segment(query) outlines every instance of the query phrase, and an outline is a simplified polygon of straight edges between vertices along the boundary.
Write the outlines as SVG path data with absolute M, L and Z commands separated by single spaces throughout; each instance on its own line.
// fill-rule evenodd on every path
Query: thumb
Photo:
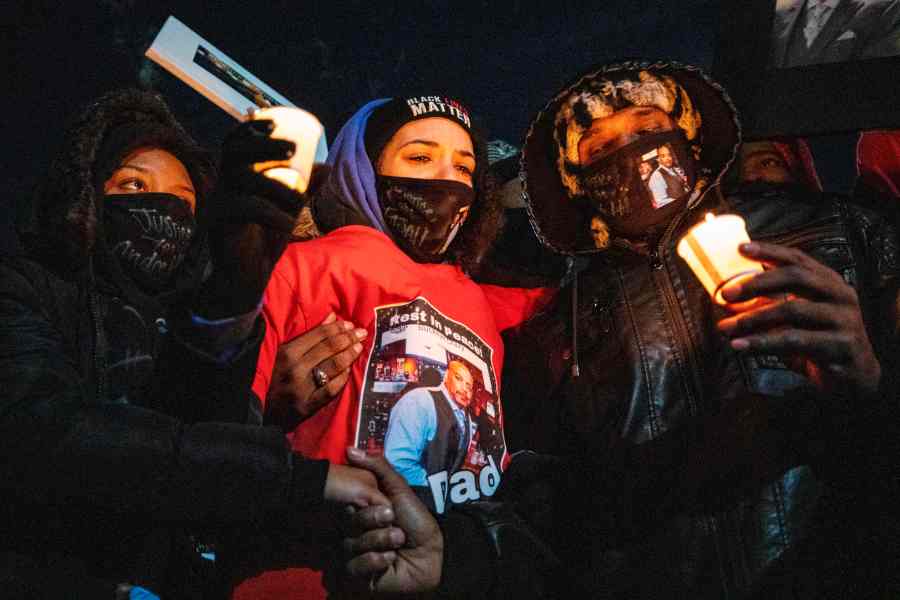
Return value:
M 374 474 L 379 483 L 379 488 L 383 490 L 389 497 L 408 488 L 406 481 L 396 472 L 383 456 L 373 456 L 356 447 L 348 447 L 346 453 L 350 464 L 357 467 L 368 470 Z

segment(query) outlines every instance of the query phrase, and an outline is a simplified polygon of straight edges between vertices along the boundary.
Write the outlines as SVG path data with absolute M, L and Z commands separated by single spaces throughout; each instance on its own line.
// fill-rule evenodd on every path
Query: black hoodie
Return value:
M 190 540 L 182 532 L 255 522 L 273 515 L 285 520 L 299 506 L 320 501 L 328 464 L 295 460 L 280 430 L 259 427 L 258 401 L 249 390 L 262 328 L 259 323 L 249 343 L 227 363 L 218 362 L 179 337 L 179 325 L 206 266 L 204 243 L 197 239 L 169 289 L 155 297 L 146 296 L 124 277 L 104 249 L 98 189 L 110 169 L 97 160 L 106 133 L 121 125 L 146 122 L 166 134 L 157 142 L 184 162 L 197 190 L 201 224 L 212 170 L 206 158 L 155 94 L 130 90 L 110 93 L 90 105 L 73 123 L 20 231 L 27 254 L 0 264 L 0 459 L 0 542 L 4 556 L 15 557 L 0 566 L 0 579 L 39 597 L 111 597 L 116 583 L 131 582 L 171 597 L 184 597 L 198 582 L 190 558 L 175 551 Z

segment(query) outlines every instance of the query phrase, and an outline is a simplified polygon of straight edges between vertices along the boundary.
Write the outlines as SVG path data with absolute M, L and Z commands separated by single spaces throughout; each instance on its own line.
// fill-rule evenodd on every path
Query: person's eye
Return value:
M 431 157 L 426 154 L 415 154 L 408 157 L 407 158 L 408 161 L 424 164 L 431 162 Z
M 461 164 L 456 165 L 456 169 L 460 172 L 467 176 L 471 178 L 474 174 L 474 170 L 467 165 Z
M 146 182 L 139 178 L 135 177 L 127 177 L 118 182 L 118 187 L 127 190 L 137 192 L 141 192 L 146 190 L 147 186 Z

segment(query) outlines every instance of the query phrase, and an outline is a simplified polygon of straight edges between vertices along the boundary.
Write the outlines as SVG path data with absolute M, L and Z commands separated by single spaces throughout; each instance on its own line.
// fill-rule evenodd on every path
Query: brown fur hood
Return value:
M 178 122 L 160 96 L 151 92 L 129 89 L 110 92 L 86 106 L 71 122 L 61 142 L 56 157 L 32 197 L 30 209 L 18 225 L 18 233 L 29 254 L 50 268 L 63 274 L 80 271 L 87 266 L 95 249 L 102 209 L 97 200 L 101 195 L 102 181 L 98 181 L 97 164 L 98 153 L 107 134 L 120 125 L 147 122 L 168 131 L 167 148 L 174 146 L 173 151 L 186 166 L 197 190 L 198 214 L 202 216 L 202 199 L 208 195 L 214 173 L 210 157 L 199 147 Z
M 565 169 L 567 132 L 561 129 L 559 116 L 569 110 L 569 120 L 582 127 L 589 127 L 594 114 L 608 114 L 629 105 L 655 105 L 662 108 L 685 134 L 697 163 L 698 179 L 705 183 L 695 188 L 685 210 L 696 207 L 714 186 L 719 185 L 722 176 L 734 159 L 741 139 L 741 131 L 735 107 L 723 88 L 696 67 L 670 62 L 627 61 L 591 69 L 550 99 L 531 124 L 523 147 L 522 170 L 525 203 L 535 232 L 542 243 L 556 252 L 571 255 L 597 253 L 590 235 L 590 219 L 595 214 Z M 628 244 L 614 231 L 610 231 L 613 247 Z

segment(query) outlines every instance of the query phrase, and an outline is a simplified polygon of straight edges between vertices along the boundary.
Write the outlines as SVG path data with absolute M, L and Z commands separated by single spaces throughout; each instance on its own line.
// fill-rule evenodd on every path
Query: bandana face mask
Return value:
M 671 131 L 644 136 L 587 166 L 579 174 L 581 188 L 597 212 L 609 221 L 618 234 L 631 238 L 642 236 L 654 227 L 667 221 L 684 206 L 695 182 L 694 165 L 689 155 L 686 142 L 679 131 Z
M 124 274 L 145 291 L 155 293 L 162 291 L 185 258 L 195 232 L 195 220 L 187 201 L 170 194 L 160 193 L 109 194 L 102 198 L 105 231 L 107 247 L 118 263 Z
M 474 201 L 475 195 L 474 190 L 466 184 L 455 181 L 394 177 L 377 175 L 378 195 L 383 216 L 397 244 L 416 262 L 439 262 L 467 217 L 469 208 Z

